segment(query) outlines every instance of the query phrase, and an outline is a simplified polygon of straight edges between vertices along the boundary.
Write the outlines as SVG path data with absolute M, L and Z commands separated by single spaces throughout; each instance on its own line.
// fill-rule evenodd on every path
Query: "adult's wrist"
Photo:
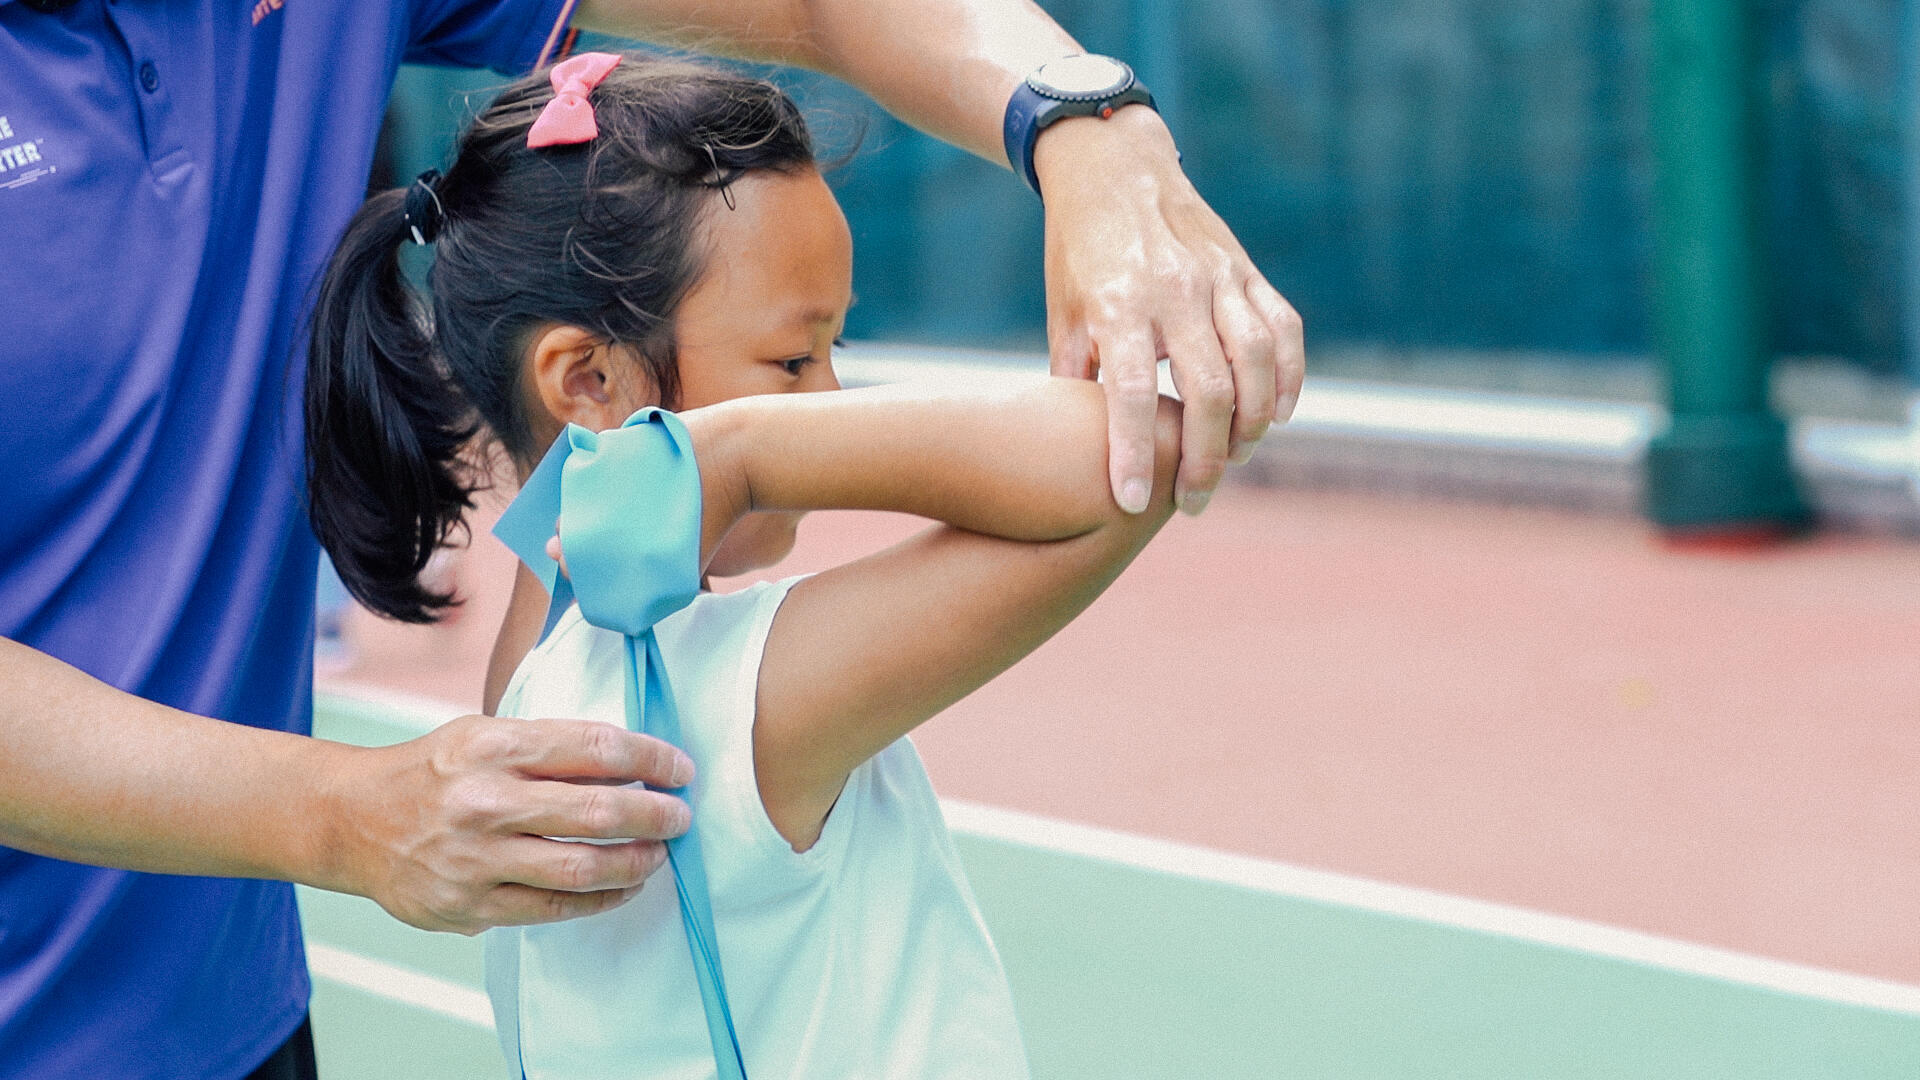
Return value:
M 380 751 L 311 738 L 305 780 L 292 788 L 300 813 L 287 816 L 298 822 L 304 817 L 306 827 L 296 829 L 283 847 L 287 861 L 282 876 L 287 880 L 337 892 L 371 897 L 374 883 L 364 861 L 366 836 L 357 818 L 367 810 L 368 793 L 358 784 L 371 756 Z
M 1034 145 L 1033 164 L 1043 197 L 1053 188 L 1072 184 L 1079 178 L 1091 178 L 1108 187 L 1169 169 L 1180 171 L 1180 155 L 1164 119 L 1151 107 L 1138 103 L 1123 106 L 1107 117 L 1085 116 L 1063 118 L 1040 132 Z

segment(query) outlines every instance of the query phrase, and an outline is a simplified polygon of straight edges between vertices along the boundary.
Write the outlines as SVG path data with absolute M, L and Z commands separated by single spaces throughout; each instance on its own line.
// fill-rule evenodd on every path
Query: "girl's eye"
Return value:
M 798 377 L 808 365 L 814 362 L 817 358 L 811 354 L 807 354 L 779 361 L 780 366 L 784 369 L 789 376 Z M 845 343 L 843 339 L 837 336 L 831 341 L 831 348 L 838 349 L 844 347 Z

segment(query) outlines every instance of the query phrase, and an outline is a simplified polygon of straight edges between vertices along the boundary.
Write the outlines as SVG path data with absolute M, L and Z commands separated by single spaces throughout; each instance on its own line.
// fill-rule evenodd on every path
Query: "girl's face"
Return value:
M 794 174 L 751 172 L 731 185 L 732 209 L 717 194 L 711 201 L 699 241 L 704 244 L 704 272 L 682 301 L 675 320 L 680 409 L 693 409 L 744 396 L 838 389 L 830 354 L 851 302 L 851 237 L 845 218 L 819 172 L 810 169 Z M 550 444 L 567 422 L 603 431 L 617 426 L 639 408 L 659 402 L 643 361 L 624 347 L 608 349 L 583 328 L 552 325 L 540 332 L 531 346 L 528 369 L 529 426 L 534 446 Z M 729 532 L 708 568 L 712 574 L 726 577 L 776 563 L 793 548 L 799 513 L 752 514 Z
M 844 215 L 820 173 L 810 169 L 794 174 L 751 172 L 731 185 L 734 209 L 715 197 L 704 226 L 705 272 L 682 302 L 676 317 L 677 366 L 680 379 L 680 409 L 691 409 L 749 395 L 837 390 L 831 352 L 852 301 L 852 240 Z M 800 513 L 759 513 L 742 520 L 726 537 L 710 565 L 711 574 L 727 576 L 774 564 L 791 552 Z M 621 401 L 622 418 L 650 401 Z M 647 393 L 639 387 L 625 396 Z

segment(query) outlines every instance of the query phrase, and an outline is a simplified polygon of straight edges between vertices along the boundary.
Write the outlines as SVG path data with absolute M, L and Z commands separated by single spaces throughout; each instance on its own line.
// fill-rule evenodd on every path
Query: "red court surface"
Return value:
M 1920 544 L 1832 536 L 1754 553 L 1669 551 L 1636 522 L 1517 508 L 1230 486 L 1199 521 L 1177 520 L 1099 603 L 1040 652 L 915 734 L 939 789 L 948 796 L 1583 918 L 1762 955 L 1920 984 L 1920 783 Z M 451 626 L 422 630 L 357 617 L 349 629 L 360 660 L 321 685 L 371 684 L 473 706 L 502 597 L 481 594 Z M 919 525 L 886 515 L 840 514 L 813 517 L 784 573 L 817 568 L 884 544 Z M 467 588 L 504 579 L 509 556 L 486 536 L 459 569 Z

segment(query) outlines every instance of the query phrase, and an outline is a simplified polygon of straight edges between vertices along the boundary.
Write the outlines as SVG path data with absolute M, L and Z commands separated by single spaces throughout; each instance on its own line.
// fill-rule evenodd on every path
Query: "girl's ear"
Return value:
M 574 423 L 598 432 L 616 427 L 648 400 L 643 388 L 627 385 L 643 379 L 643 368 L 619 346 L 611 346 L 596 334 L 576 326 L 551 325 L 537 333 L 532 345 L 528 369 L 534 397 L 552 423 L 543 425 L 533 416 L 535 429 L 552 428 L 541 433 L 544 440 L 552 438 L 564 424 Z

